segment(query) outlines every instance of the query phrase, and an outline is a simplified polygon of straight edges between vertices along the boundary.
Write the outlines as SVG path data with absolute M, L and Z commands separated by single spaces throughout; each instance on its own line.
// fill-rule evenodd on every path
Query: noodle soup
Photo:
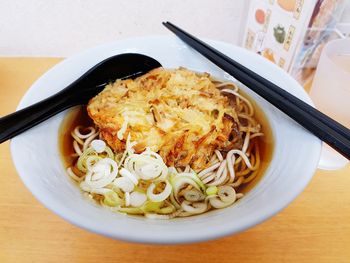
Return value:
M 217 148 L 212 149 L 211 143 L 207 148 L 198 146 L 197 150 L 206 150 L 207 157 L 198 162 L 190 162 L 185 165 L 178 165 L 181 161 L 174 161 L 160 149 L 152 149 L 148 147 L 136 151 L 138 143 L 125 133 L 132 134 L 131 123 L 125 129 L 124 120 L 118 131 L 120 136 L 122 130 L 124 137 L 119 141 L 124 142 L 124 149 L 120 150 L 112 149 L 101 134 L 101 127 L 97 127 L 89 116 L 85 107 L 72 110 L 65 120 L 61 127 L 60 149 L 68 173 L 79 185 L 82 190 L 94 200 L 110 210 L 123 213 L 144 215 L 150 218 L 169 219 L 175 217 L 190 216 L 229 206 L 244 196 L 260 179 L 267 167 L 271 159 L 273 148 L 271 130 L 262 110 L 245 94 L 240 91 L 234 84 L 221 82 L 210 78 L 206 75 L 193 74 L 197 77 L 190 76 L 195 79 L 208 78 L 220 93 L 216 95 L 219 101 L 224 100 L 234 111 L 224 108 L 225 113 L 213 111 L 214 119 L 222 119 L 236 124 L 230 126 L 233 131 L 227 133 L 226 141 L 217 143 Z M 149 113 L 153 115 L 156 124 L 158 113 L 152 105 Z M 213 136 L 213 144 L 222 137 L 219 132 L 217 137 Z M 223 114 L 237 114 L 232 119 Z M 194 107 L 195 103 L 189 105 L 181 106 L 187 108 Z M 199 156 L 194 154 L 193 159 L 198 160 Z M 202 135 L 196 142 L 204 140 Z M 178 147 L 178 142 L 173 146 Z

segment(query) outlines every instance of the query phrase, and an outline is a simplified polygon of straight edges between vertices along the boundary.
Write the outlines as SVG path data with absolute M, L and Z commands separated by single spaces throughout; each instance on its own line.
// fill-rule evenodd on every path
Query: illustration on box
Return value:
M 287 70 L 291 63 L 297 42 L 296 40 L 299 36 L 302 30 L 300 28 L 302 27 L 308 12 L 302 11 L 308 6 L 310 1 L 304 3 L 304 0 L 282 0 L 270 1 L 252 0 L 249 8 L 247 24 L 244 37 L 244 46 L 248 49 L 260 54 L 272 62 Z
M 259 54 L 294 75 L 300 75 L 303 68 L 315 67 L 319 58 L 320 53 L 324 44 L 334 37 L 333 30 L 348 0 L 266 0 L 251 0 L 249 7 L 248 16 L 243 38 L 243 46 L 248 49 Z

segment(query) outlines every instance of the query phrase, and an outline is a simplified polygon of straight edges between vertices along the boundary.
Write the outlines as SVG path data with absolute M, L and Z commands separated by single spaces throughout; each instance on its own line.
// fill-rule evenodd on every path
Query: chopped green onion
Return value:
M 184 191 L 183 195 L 186 200 L 192 202 L 200 201 L 205 199 L 205 195 L 199 190 L 195 189 L 192 189 Z
M 124 162 L 124 168 L 131 172 L 131 173 L 144 180 L 148 180 L 157 179 L 165 180 L 168 173 L 168 169 L 161 157 L 157 153 L 153 152 L 148 149 L 140 154 L 132 154 L 127 157 Z
M 86 163 L 88 158 L 91 156 L 101 157 L 103 156 L 99 156 L 99 154 L 91 147 L 90 147 L 83 151 L 82 155 L 79 156 L 77 163 L 77 168 L 81 171 L 86 173 L 88 168 Z M 105 152 L 107 153 L 107 157 L 114 160 L 114 154 L 112 150 L 107 146 L 106 146 L 103 152 Z
M 119 172 L 121 176 L 126 177 L 129 179 L 136 185 L 138 184 L 138 180 L 137 176 L 131 173 L 131 172 L 124 168 L 121 168 L 121 170 Z
M 184 177 L 190 178 L 200 187 L 203 192 L 207 189 L 206 188 L 205 186 L 199 177 L 194 173 L 179 173 L 174 176 L 174 179 Z
M 145 213 L 145 217 L 151 219 L 158 219 L 167 220 L 173 217 L 170 215 L 161 215 L 153 213 Z
M 218 190 L 219 189 L 215 186 L 211 186 L 206 189 L 206 193 L 208 196 L 215 195 L 217 194 Z
M 167 206 L 165 207 L 160 208 L 157 212 L 157 213 L 162 214 L 170 214 L 176 211 L 175 205 L 174 207 L 170 202 L 167 202 Z
M 143 205 L 146 202 L 147 198 L 146 194 L 134 191 L 130 195 L 130 205 L 134 207 L 139 207 Z
M 108 158 L 104 158 L 99 161 L 94 165 L 92 166 L 91 170 L 88 170 L 84 181 L 86 185 L 90 187 L 92 189 L 102 188 L 108 185 L 116 178 L 118 171 L 118 167 L 116 162 L 112 159 Z
M 133 191 L 134 187 L 134 185 L 132 181 L 129 178 L 125 177 L 117 177 L 113 182 L 113 184 L 119 188 L 123 191 L 125 192 L 129 192 Z
M 87 169 L 86 162 L 88 158 L 88 157 L 93 156 L 97 156 L 97 152 L 92 148 L 90 147 L 84 151 L 82 155 L 78 158 L 77 164 L 77 168 L 81 171 L 83 172 L 87 172 Z
M 141 206 L 142 211 L 147 212 L 156 212 L 160 210 L 160 208 L 163 204 L 163 202 L 158 202 L 146 201 L 142 207 Z
M 168 174 L 170 177 L 174 175 L 178 174 L 178 173 L 175 167 L 169 167 L 168 170 Z
M 101 153 L 104 152 L 104 151 L 106 147 L 106 143 L 102 140 L 96 139 L 91 142 L 91 146 L 97 153 Z
M 178 194 L 181 189 L 187 184 L 192 186 L 198 190 L 200 190 L 200 188 L 196 182 L 191 178 L 186 176 L 177 176 L 172 180 L 172 184 L 174 191 L 173 189 L 175 200 L 179 203 L 180 203 L 179 201 Z
M 200 214 L 205 212 L 208 208 L 207 202 L 196 202 L 192 203 L 186 200 L 182 202 L 181 206 L 185 212 L 188 212 L 192 214 Z
M 219 187 L 218 188 L 218 196 L 210 196 L 209 199 L 210 204 L 215 208 L 223 208 L 229 206 L 235 202 L 236 200 L 236 193 L 235 191 L 232 187 L 228 186 L 221 186 Z
M 117 211 L 129 214 L 141 214 L 145 213 L 139 208 L 129 207 L 120 207 L 122 208 L 118 208 Z
M 147 195 L 150 200 L 154 202 L 159 202 L 163 201 L 167 198 L 168 198 L 171 193 L 172 189 L 172 187 L 170 183 L 167 180 L 165 181 L 166 185 L 164 189 L 161 193 L 157 194 L 154 194 L 153 192 L 156 187 L 157 186 L 153 183 L 148 187 L 147 191 Z
M 113 207 L 114 207 L 121 204 L 122 202 L 123 201 L 119 198 L 118 194 L 113 191 L 110 191 L 105 194 L 104 193 L 104 198 L 103 203 L 108 206 Z

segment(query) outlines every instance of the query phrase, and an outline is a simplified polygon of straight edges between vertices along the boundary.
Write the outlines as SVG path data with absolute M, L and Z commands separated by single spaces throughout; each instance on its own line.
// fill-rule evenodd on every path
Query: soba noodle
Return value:
M 238 192 L 241 186 L 252 181 L 257 174 L 261 163 L 258 140 L 263 135 L 260 125 L 254 117 L 254 108 L 251 102 L 239 92 L 238 88 L 235 84 L 215 82 L 217 87 L 223 95 L 229 95 L 237 113 L 239 130 L 241 134 L 243 143 L 241 148 L 224 151 L 215 150 L 209 158 L 206 168 L 196 172 L 188 165 L 184 167 L 167 167 L 161 156 L 148 148 L 143 152 L 139 154 L 134 153 L 133 146 L 137 143 L 130 140 L 130 133 L 127 139 L 125 151 L 115 153 L 99 137 L 99 132 L 96 128 L 91 126 L 87 127 L 77 126 L 71 133 L 76 160 L 72 166 L 67 169 L 67 174 L 78 183 L 81 189 L 93 199 L 112 211 L 129 214 L 138 214 L 154 219 L 168 219 L 176 217 L 185 217 L 204 213 L 212 209 L 224 208 L 231 205 L 244 196 L 243 193 Z

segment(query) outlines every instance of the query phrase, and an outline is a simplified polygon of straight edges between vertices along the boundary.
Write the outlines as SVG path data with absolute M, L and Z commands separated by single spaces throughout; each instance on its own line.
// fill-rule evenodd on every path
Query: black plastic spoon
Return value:
M 106 84 L 117 79 L 135 78 L 144 74 L 157 67 L 161 67 L 161 64 L 153 58 L 139 54 L 127 53 L 110 57 L 97 64 L 68 86 L 56 94 L 48 98 L 28 107 L 8 115 L 0 118 L 0 143 L 12 138 L 17 135 L 40 123 L 62 111 L 73 106 L 86 104 L 88 100 L 100 92 Z

